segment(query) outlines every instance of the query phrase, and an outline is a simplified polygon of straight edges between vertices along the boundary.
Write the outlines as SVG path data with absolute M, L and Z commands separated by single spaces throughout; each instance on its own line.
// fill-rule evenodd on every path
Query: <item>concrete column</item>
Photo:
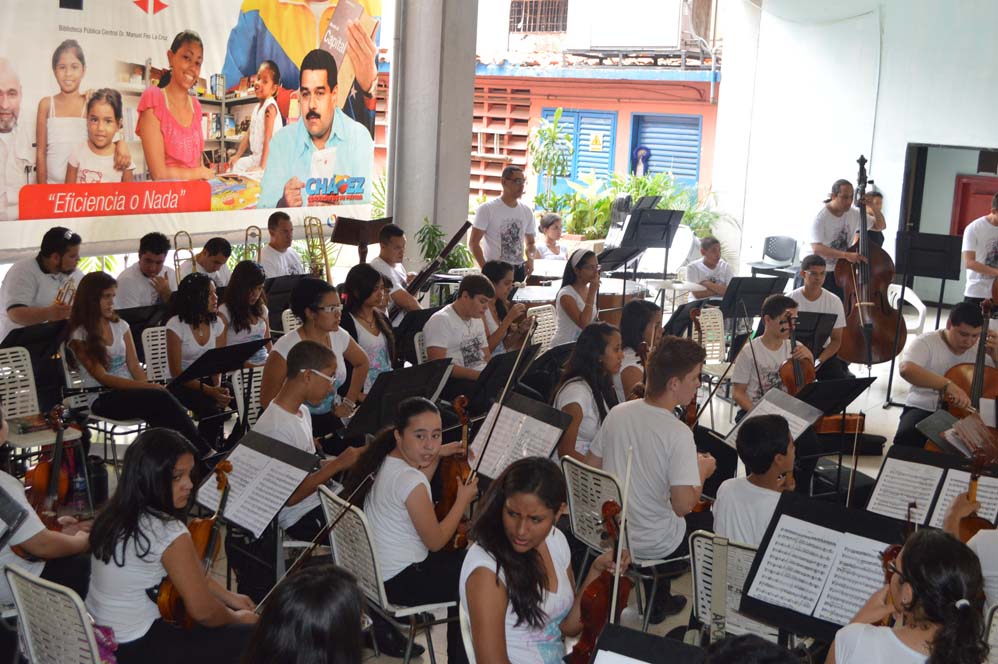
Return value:
M 394 176 L 389 175 L 389 185 L 394 203 L 390 208 L 395 220 L 408 234 L 411 249 L 407 253 L 406 266 L 414 270 L 420 263 L 414 237 L 425 216 L 440 225 L 449 236 L 467 219 L 468 195 L 476 54 L 477 0 L 401 0 L 402 8 L 396 19 L 401 30 L 391 74 L 398 77 L 398 92 Z

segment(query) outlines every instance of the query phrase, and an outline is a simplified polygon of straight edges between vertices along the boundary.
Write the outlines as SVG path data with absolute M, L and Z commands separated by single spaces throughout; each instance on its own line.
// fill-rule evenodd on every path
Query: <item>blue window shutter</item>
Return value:
M 697 115 L 636 115 L 634 138 L 632 138 L 632 151 L 639 146 L 646 146 L 651 152 L 648 167 L 648 173 L 672 172 L 678 181 L 693 185 L 697 184 L 699 173 L 702 117 Z
M 573 152 L 570 171 L 567 178 L 560 178 L 554 187 L 554 191 L 559 194 L 572 192 L 566 181 L 579 182 L 579 177 L 593 171 L 600 180 L 608 181 L 613 170 L 615 145 L 616 113 L 596 111 L 564 109 L 559 124 L 560 129 L 568 134 L 572 142 Z M 552 121 L 555 112 L 555 108 L 547 108 L 542 110 L 542 117 Z M 539 187 L 543 191 L 543 181 Z

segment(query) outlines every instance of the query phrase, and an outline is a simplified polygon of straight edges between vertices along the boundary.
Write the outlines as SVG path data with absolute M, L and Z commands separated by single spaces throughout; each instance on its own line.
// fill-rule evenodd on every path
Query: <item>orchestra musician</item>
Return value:
M 228 345 L 236 345 L 256 340 L 270 338 L 269 313 L 263 288 L 266 276 L 261 266 L 256 262 L 245 260 L 237 264 L 226 287 L 218 313 L 226 328 L 226 340 Z M 258 351 L 246 362 L 247 366 L 263 366 L 273 345 L 269 340 L 266 345 Z
M 145 235 L 140 239 L 137 262 L 129 266 L 118 275 L 115 309 L 125 309 L 159 304 L 168 302 L 172 293 L 177 287 L 176 271 L 166 265 L 166 257 L 171 248 L 170 240 L 163 234 L 158 232 L 152 232 Z
M 597 300 L 600 283 L 600 268 L 596 254 L 591 250 L 579 247 L 569 256 L 562 278 L 561 287 L 556 296 L 556 330 L 551 342 L 551 347 L 575 341 L 584 327 L 596 319 L 598 312 Z
M 922 447 L 927 437 L 916 430 L 916 425 L 935 411 L 941 399 L 963 408 L 970 406 L 970 397 L 965 391 L 944 377 L 946 373 L 954 365 L 966 363 L 973 364 L 976 358 L 976 347 L 981 335 L 984 322 L 980 307 L 974 303 L 962 302 L 952 308 L 947 319 L 945 330 L 935 330 L 924 333 L 908 344 L 899 364 L 901 377 L 911 384 L 899 421 L 894 443 L 899 445 Z M 988 366 L 998 366 L 998 333 L 989 332 L 986 362 Z
M 982 529 L 966 542 L 967 546 L 976 554 L 981 564 L 985 588 L 985 601 L 989 608 L 998 604 L 998 530 L 992 529 Z M 958 538 L 960 534 L 960 521 L 965 517 L 979 513 L 983 508 L 982 503 L 978 501 L 970 501 L 967 492 L 963 492 L 954 498 L 944 520 L 943 529 Z
M 232 252 L 231 244 L 223 237 L 213 237 L 208 240 L 199 253 L 195 255 L 193 259 L 188 259 L 180 263 L 177 279 L 181 280 L 193 271 L 204 273 L 211 278 L 217 289 L 225 288 L 228 284 L 231 277 L 231 272 L 227 266 L 227 262 Z M 193 263 L 196 262 L 196 270 Z
M 561 240 L 563 229 L 563 221 L 560 215 L 550 212 L 543 215 L 539 223 L 539 230 L 544 237 L 544 241 L 536 245 L 535 258 L 547 260 L 567 260 L 567 250 Z
M 268 279 L 272 278 L 290 275 L 301 275 L 306 273 L 300 258 L 297 253 L 292 247 L 294 229 L 290 216 L 282 211 L 276 211 L 269 216 L 267 226 L 269 238 L 269 243 L 263 246 L 260 253 L 260 262 Z
M 385 287 L 383 275 L 370 264 L 357 264 L 350 269 L 343 286 L 345 315 L 341 316 L 340 324 L 364 351 L 368 359 L 368 370 L 362 391 L 367 394 L 380 374 L 391 371 L 396 358 L 396 344 L 391 324 L 382 310 L 388 291 Z
M 464 449 L 461 441 L 442 445 L 442 427 L 439 409 L 430 401 L 421 397 L 411 397 L 399 402 L 392 427 L 380 432 L 351 470 L 342 493 L 361 507 L 370 522 L 388 601 L 403 606 L 449 602 L 458 599 L 458 579 L 466 551 L 445 548 L 453 539 L 468 506 L 477 497 L 478 485 L 477 475 L 459 484 L 454 505 L 442 520 L 438 520 L 431 497 L 430 481 L 436 472 L 441 457 L 462 453 Z M 461 635 L 456 607 L 451 607 L 447 613 L 453 620 L 447 624 L 447 662 L 468 662 Z M 367 477 L 376 472 L 373 485 L 368 485 Z
M 618 405 L 610 410 L 594 440 L 586 462 L 622 478 L 626 472 L 628 449 L 634 449 L 631 484 L 627 499 L 631 504 L 627 525 L 628 535 L 634 557 L 646 560 L 663 560 L 686 554 L 688 534 L 701 527 L 709 527 L 710 512 L 691 513 L 700 501 L 704 482 L 715 472 L 716 462 L 710 454 L 698 454 L 690 427 L 676 417 L 675 408 L 689 403 L 699 388 L 701 371 L 705 356 L 705 350 L 692 339 L 666 336 L 647 360 L 645 398 Z M 658 579 L 658 588 L 650 601 L 650 624 L 659 624 L 668 616 L 681 612 L 686 604 L 686 597 L 672 594 L 669 578 Z M 651 596 L 652 580 L 645 580 L 646 592 Z
M 472 386 L 470 382 L 475 381 L 486 366 L 491 356 L 488 339 L 482 317 L 495 293 L 492 283 L 485 276 L 472 274 L 464 277 L 459 284 L 457 297 L 453 302 L 432 315 L 425 325 L 423 330 L 427 356 L 429 360 L 448 358 L 452 360 L 453 369 L 443 394 L 447 398 L 468 392 Z
M 643 391 L 644 370 L 642 359 L 642 343 L 647 351 L 653 349 L 660 339 L 662 330 L 662 309 L 651 300 L 637 299 L 627 302 L 622 309 L 620 330 L 623 354 L 620 371 L 613 376 L 615 392 L 619 403 L 640 396 L 634 389 L 640 385 Z
M 963 263 L 967 271 L 966 283 L 964 293 L 964 301 L 977 304 L 991 296 L 993 282 L 998 273 L 998 193 L 992 197 L 990 213 L 975 220 L 964 229 L 962 244 Z
M 392 303 L 404 311 L 414 311 L 422 308 L 414 296 L 407 291 L 406 287 L 410 280 L 410 276 L 405 271 L 403 263 L 407 241 L 403 229 L 394 224 L 386 224 L 379 232 L 379 255 L 368 263 L 381 274 L 391 280 L 391 285 L 389 296 Z
M 519 333 L 520 324 L 516 321 L 524 320 L 526 312 L 526 304 L 510 302 L 509 297 L 512 292 L 514 270 L 511 264 L 501 261 L 490 260 L 482 268 L 482 274 L 488 278 L 492 284 L 495 292 L 483 316 L 483 321 L 488 335 L 489 349 L 492 354 L 500 354 L 520 347 L 516 339 L 509 339 L 509 345 L 506 338 Z
M 798 312 L 809 312 L 835 315 L 836 319 L 830 336 L 815 362 L 818 379 L 841 379 L 854 377 L 848 368 L 848 364 L 839 358 L 837 353 L 841 345 L 843 329 L 846 323 L 842 300 L 831 292 L 823 288 L 827 269 L 826 262 L 819 256 L 813 254 L 802 259 L 800 272 L 804 285 L 790 293 L 789 297 L 798 303 Z
M 481 205 L 476 212 L 469 240 L 469 248 L 479 266 L 483 266 L 489 260 L 499 260 L 507 262 L 514 266 L 514 281 L 523 282 L 533 271 L 536 228 L 532 210 L 518 199 L 523 196 L 526 179 L 522 166 L 510 165 L 504 168 L 501 175 L 502 195 Z
M 721 257 L 721 242 L 713 236 L 706 236 L 700 239 L 700 250 L 701 258 L 686 265 L 687 275 L 687 281 L 701 285 L 702 290 L 694 290 L 689 293 L 689 301 L 712 297 L 723 297 L 728 284 L 734 276 L 733 268 Z
M 58 302 L 57 297 L 71 280 L 77 285 L 84 275 L 77 267 L 80 258 L 81 236 L 64 227 L 53 227 L 44 234 L 37 255 L 17 261 L 9 268 L 0 287 L 0 340 L 4 339 L 11 330 L 27 326 L 69 319 L 72 301 Z

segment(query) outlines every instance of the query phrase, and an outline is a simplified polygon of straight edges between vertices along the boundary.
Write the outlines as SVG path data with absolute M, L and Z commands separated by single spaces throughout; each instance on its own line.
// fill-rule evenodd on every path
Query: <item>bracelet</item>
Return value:
M 939 391 L 941 394 L 945 395 L 950 384 L 951 385 L 952 384 L 952 380 L 947 380 L 947 381 Z
M 356 406 L 355 402 L 348 398 L 342 398 L 342 403 L 347 406 L 351 409 L 354 409 Z

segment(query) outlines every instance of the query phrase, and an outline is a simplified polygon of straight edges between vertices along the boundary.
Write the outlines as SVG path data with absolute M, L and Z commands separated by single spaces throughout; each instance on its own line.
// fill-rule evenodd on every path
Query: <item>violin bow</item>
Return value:
M 847 508 L 851 506 L 851 497 L 854 486 L 855 475 L 857 471 L 858 457 L 858 437 L 860 429 L 857 423 L 854 434 L 854 438 L 851 459 L 851 466 L 849 480 L 847 487 L 847 494 L 845 504 Z M 864 412 L 860 411 L 859 416 L 861 422 L 865 416 Z
M 469 475 L 465 483 L 469 483 L 472 479 L 478 475 L 480 466 L 485 457 L 485 453 L 490 443 L 497 423 L 501 414 L 506 398 L 523 356 L 524 351 L 529 345 L 533 334 L 537 326 L 537 316 L 531 316 L 531 322 L 523 343 L 519 349 L 513 366 L 499 399 L 495 418 L 491 421 L 489 430 L 480 452 L 477 456 L 475 467 Z
M 608 623 L 614 623 L 616 614 L 620 577 L 622 572 L 621 566 L 624 543 L 631 476 L 633 455 L 633 446 L 628 447 L 623 496 L 617 544 L 613 587 L 610 613 L 608 617 Z
M 362 479 L 346 499 L 347 504 L 330 524 L 326 526 L 313 538 L 308 546 L 298 557 L 255 608 L 254 612 L 259 615 L 265 605 L 279 585 L 311 557 L 312 553 L 346 515 L 352 506 L 352 499 L 367 482 L 374 479 L 375 472 L 372 472 Z

